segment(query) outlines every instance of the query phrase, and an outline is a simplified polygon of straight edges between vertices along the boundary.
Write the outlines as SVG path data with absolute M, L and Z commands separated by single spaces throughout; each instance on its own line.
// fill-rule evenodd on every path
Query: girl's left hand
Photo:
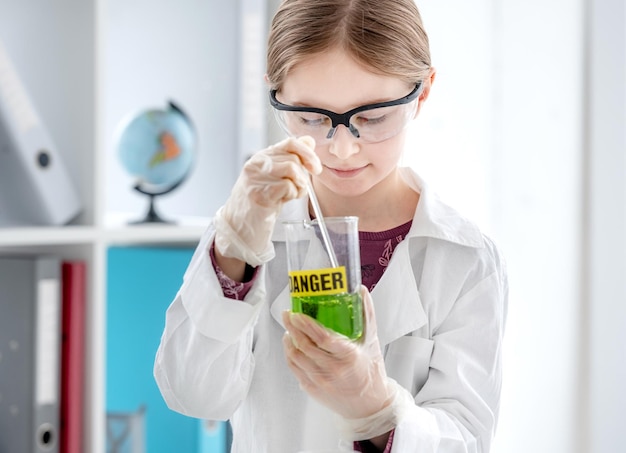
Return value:
M 372 299 L 366 288 L 362 285 L 361 290 L 365 315 L 364 332 L 359 341 L 353 341 L 327 328 L 309 316 L 299 313 L 283 312 L 283 320 L 287 330 L 283 338 L 283 343 L 288 365 L 298 380 L 302 389 L 325 406 L 347 419 L 358 419 L 368 417 L 380 411 L 392 403 L 394 396 L 394 388 L 389 384 L 378 339 Z

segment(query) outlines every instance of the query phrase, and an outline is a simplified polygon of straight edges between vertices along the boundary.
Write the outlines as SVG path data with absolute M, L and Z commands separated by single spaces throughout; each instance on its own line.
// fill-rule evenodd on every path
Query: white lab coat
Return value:
M 408 237 L 397 246 L 387 269 L 372 293 L 381 345 L 388 375 L 411 392 L 415 399 L 415 407 L 396 427 L 392 453 L 488 452 L 496 423 L 501 390 L 501 353 L 508 289 L 504 264 L 495 246 L 472 224 L 440 201 L 414 172 L 403 168 L 403 176 L 421 196 Z M 281 340 L 284 333 L 280 312 L 290 308 L 283 232 L 279 221 L 273 237 L 276 257 L 262 267 L 256 281 L 243 302 L 224 297 L 207 251 L 215 231 L 211 225 L 201 240 L 185 274 L 183 284 L 167 312 L 166 323 L 155 363 L 154 374 L 162 395 L 171 409 L 200 419 L 231 420 L 234 435 L 233 452 L 294 453 L 304 449 L 336 447 L 341 441 L 334 422 L 334 415 L 311 399 L 302 391 L 286 364 Z M 288 203 L 281 214 L 282 219 L 308 218 L 307 201 L 301 198 Z

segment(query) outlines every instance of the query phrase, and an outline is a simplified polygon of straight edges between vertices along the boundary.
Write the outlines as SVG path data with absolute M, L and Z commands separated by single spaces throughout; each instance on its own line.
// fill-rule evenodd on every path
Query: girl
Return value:
M 168 310 L 165 328 L 155 362 L 155 378 L 170 409 L 203 419 L 231 420 L 234 452 L 294 453 L 306 449 L 343 447 L 360 451 L 413 452 L 488 452 L 496 424 L 501 386 L 501 349 L 507 298 L 506 271 L 495 245 L 472 224 L 440 201 L 413 170 L 399 167 L 408 124 L 418 115 L 436 78 L 430 59 L 427 36 L 413 0 L 284 0 L 273 20 L 269 38 L 266 80 L 277 119 L 291 137 L 254 155 L 245 165 L 229 197 L 202 238 L 185 275 L 183 285 Z M 312 211 L 306 196 L 306 178 L 310 177 L 324 216 L 359 216 L 365 326 L 363 337 L 356 342 L 331 332 L 306 315 L 291 313 L 282 220 L 309 219 Z

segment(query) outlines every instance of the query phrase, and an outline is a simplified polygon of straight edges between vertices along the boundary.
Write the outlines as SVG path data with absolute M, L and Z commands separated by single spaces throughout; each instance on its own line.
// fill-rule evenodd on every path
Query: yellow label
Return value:
M 289 283 L 291 296 L 300 296 L 331 295 L 345 293 L 348 291 L 346 271 L 344 265 L 336 268 L 330 268 L 289 272 Z

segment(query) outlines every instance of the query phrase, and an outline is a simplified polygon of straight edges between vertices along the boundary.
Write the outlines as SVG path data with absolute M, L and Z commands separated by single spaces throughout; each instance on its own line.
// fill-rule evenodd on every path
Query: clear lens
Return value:
M 350 118 L 350 123 L 358 133 L 360 139 L 365 142 L 370 143 L 380 142 L 391 138 L 400 133 L 412 118 L 415 110 L 415 101 L 405 104 L 375 108 L 358 112 Z M 332 131 L 332 119 L 324 114 L 299 111 L 287 111 L 274 109 L 277 121 L 286 133 L 292 136 L 310 135 L 319 143 L 332 139 L 335 131 Z
M 411 119 L 414 111 L 414 102 L 407 104 L 372 109 L 363 111 L 356 114 L 350 118 L 350 122 L 359 133 L 361 138 L 365 141 L 370 143 L 384 141 L 400 133 Z

